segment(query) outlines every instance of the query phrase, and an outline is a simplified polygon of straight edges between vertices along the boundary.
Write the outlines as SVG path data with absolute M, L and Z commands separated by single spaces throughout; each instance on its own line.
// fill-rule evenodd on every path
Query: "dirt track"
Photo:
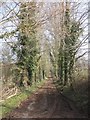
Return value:
M 76 108 L 73 103 L 71 103 L 66 100 L 65 99 L 62 95 L 58 93 L 52 81 L 52 79 L 49 79 L 37 92 L 32 95 L 31 95 L 29 99 L 21 103 L 21 105 L 17 108 L 12 111 L 8 117 L 11 118 L 82 118 L 85 117 L 81 115 Z

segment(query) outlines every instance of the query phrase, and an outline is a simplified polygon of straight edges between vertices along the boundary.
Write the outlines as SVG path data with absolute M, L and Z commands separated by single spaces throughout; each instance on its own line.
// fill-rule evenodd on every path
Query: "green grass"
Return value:
M 12 110 L 20 105 L 20 103 L 28 98 L 33 92 L 37 91 L 38 87 L 42 86 L 45 82 L 45 80 L 40 81 L 42 82 L 36 82 L 38 83 L 31 85 L 33 86 L 26 88 L 28 89 L 23 88 L 21 89 L 21 93 L 20 93 L 17 95 L 10 98 L 6 100 L 1 104 L 0 105 L 0 116 L 3 117 L 4 117 L 12 111 L 10 110 Z
M 76 105 L 77 106 L 79 111 L 85 114 L 87 114 L 88 106 L 88 93 L 87 89 L 84 89 L 82 82 L 78 87 L 78 93 L 77 91 L 73 91 L 69 88 L 71 87 L 68 87 L 64 88 L 63 94 L 69 98 L 69 99 L 73 100 Z

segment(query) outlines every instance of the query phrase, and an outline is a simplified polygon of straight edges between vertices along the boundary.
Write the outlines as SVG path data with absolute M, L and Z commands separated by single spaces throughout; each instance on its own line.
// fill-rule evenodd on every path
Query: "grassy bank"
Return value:
M 86 84 L 89 84 L 86 82 L 84 82 L 82 83 L 78 85 L 77 84 L 77 89 L 74 89 L 74 91 L 71 90 L 69 86 L 65 87 L 62 93 L 64 95 L 70 99 L 73 100 L 77 107 L 80 112 L 86 115 L 88 114 L 88 88 L 85 88 Z
M 73 84 L 72 82 L 73 86 L 73 89 L 71 89 L 69 84 L 68 84 L 64 86 L 61 84 L 60 85 L 60 80 L 56 79 L 54 82 L 58 90 L 58 91 L 62 92 L 62 94 L 74 102 L 80 112 L 86 115 L 88 115 L 88 71 L 87 67 L 86 69 L 80 69 L 79 67 L 80 70 L 74 73 L 73 76 Z
M 8 99 L 1 103 L 0 104 L 0 117 L 1 115 L 0 119 L 2 117 L 4 117 L 12 111 L 10 110 L 12 110 L 20 105 L 21 102 L 27 99 L 30 95 L 36 91 L 37 91 L 38 87 L 42 86 L 45 82 L 45 80 L 41 80 L 43 81 L 37 82 L 38 83 L 31 85 L 33 86 L 26 88 L 28 89 L 22 88 L 20 93 Z

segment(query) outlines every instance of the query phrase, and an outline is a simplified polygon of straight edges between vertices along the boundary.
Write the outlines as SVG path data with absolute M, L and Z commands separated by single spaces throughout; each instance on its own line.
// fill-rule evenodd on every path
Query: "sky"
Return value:
M 10 32 L 11 31 L 15 29 L 16 28 L 14 24 L 12 24 L 12 22 L 5 23 L 1 25 L 1 23 L 3 16 L 5 16 L 8 10 L 9 9 L 6 9 L 5 5 L 4 7 L 0 7 L 0 35 L 5 32 L 8 31 Z M 80 7 L 79 8 L 78 12 L 79 11 L 78 17 L 79 15 L 80 17 L 80 11 L 82 13 L 86 8 L 86 6 L 84 5 L 86 2 L 86 5 L 89 0 L 83 0 L 83 1 Z M 13 0 L 8 0 L 6 1 L 7 0 L 3 0 L 0 2 L 5 2 L 8 4 L 6 5 L 13 9 L 13 7 L 15 7 L 15 4 L 12 2 Z M 60 2 L 63 0 L 35 0 L 38 2 L 42 2 L 40 1 L 47 2 L 49 1 L 50 2 Z M 81 51 L 83 52 L 87 50 L 85 49 L 88 47 L 88 43 L 87 45 L 82 47 Z M 0 53 L 2 52 L 2 39 L 0 39 Z M 88 27 L 84 29 L 84 35 L 88 33 Z M 68 1 L 75 2 L 73 1 L 77 2 L 75 1 L 81 2 L 81 0 L 70 0 Z M 83 26 L 82 27 L 86 26 L 84 25 L 87 24 L 88 20 L 89 19 L 87 19 Z M 8 15 L 7 16 L 5 19 L 9 17 L 10 16 L 12 16 L 12 13 Z M 19 8 L 17 6 L 16 8 L 15 8 L 17 12 Z M 46 30 L 46 34 L 49 35 L 49 34 Z M 19 0 L 14 0 L 15 1 L 17 2 Z M 0 59 L 2 55 L 0 54 Z M 27 0 L 25 1 L 29 1 L 31 0 Z M 12 25 L 12 27 L 9 27 L 10 26 Z M 86 58 L 88 58 L 87 55 Z M 8 27 L 6 27 L 7 25 Z M 81 37 L 80 39 L 82 39 Z
M 63 0 L 35 0 L 36 2 L 62 2 Z M 71 2 L 89 2 L 90 0 L 66 0 Z M 32 1 L 32 0 L 14 0 L 15 1 L 17 2 L 20 1 L 20 2 L 28 2 L 28 1 Z M 12 2 L 13 0 L 0 0 L 1 2 Z M 65 0 L 64 0 L 65 1 Z

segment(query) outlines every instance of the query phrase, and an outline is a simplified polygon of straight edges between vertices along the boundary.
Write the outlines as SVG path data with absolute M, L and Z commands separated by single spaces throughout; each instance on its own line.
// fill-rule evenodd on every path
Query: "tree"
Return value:
M 16 43 L 14 47 L 13 45 L 13 51 L 16 53 L 17 57 L 17 64 L 16 64 L 20 71 L 17 71 L 22 75 L 20 75 L 21 77 L 19 82 L 20 84 L 18 85 L 23 86 L 24 76 L 26 74 L 28 78 L 27 84 L 32 85 L 32 79 L 34 70 L 35 72 L 35 68 L 37 65 L 37 53 L 38 55 L 37 45 L 36 36 L 35 21 L 34 17 L 35 13 L 35 9 L 36 3 L 34 2 L 29 2 L 31 3 L 26 3 L 22 4 L 21 2 L 20 10 L 19 19 L 20 23 L 18 27 L 19 28 L 18 31 L 19 32 L 18 35 L 18 40 L 17 45 Z

